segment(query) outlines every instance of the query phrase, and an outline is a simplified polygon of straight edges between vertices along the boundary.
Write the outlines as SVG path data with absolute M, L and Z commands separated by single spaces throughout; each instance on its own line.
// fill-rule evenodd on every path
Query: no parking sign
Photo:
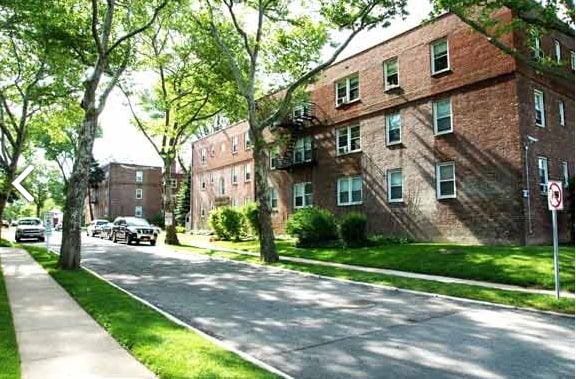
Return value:
M 562 182 L 558 181 L 548 181 L 548 200 L 549 210 L 563 210 L 563 197 Z

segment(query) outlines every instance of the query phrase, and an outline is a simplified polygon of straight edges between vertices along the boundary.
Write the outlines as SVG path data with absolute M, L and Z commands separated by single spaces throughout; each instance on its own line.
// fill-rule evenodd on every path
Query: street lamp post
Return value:
M 525 157 L 525 165 L 526 187 L 527 206 L 528 220 L 528 234 L 531 235 L 533 234 L 532 218 L 531 213 L 531 196 L 530 185 L 529 162 L 529 146 L 534 143 L 538 142 L 538 139 L 537 139 L 528 135 L 524 143 Z

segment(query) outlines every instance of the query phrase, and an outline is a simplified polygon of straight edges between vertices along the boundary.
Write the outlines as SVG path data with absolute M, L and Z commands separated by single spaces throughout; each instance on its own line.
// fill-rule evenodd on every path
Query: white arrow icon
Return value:
M 34 199 L 32 195 L 20 184 L 34 169 L 34 166 L 30 165 L 24 169 L 24 170 L 12 183 L 12 184 L 18 191 L 27 201 L 32 202 Z

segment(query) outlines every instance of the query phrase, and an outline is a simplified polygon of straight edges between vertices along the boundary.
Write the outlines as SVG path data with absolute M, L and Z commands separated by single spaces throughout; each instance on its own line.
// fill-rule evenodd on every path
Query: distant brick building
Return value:
M 270 191 L 274 208 L 273 221 L 276 230 L 282 230 L 289 215 L 297 208 L 316 204 L 339 215 L 352 211 L 367 214 L 370 233 L 411 236 L 417 240 L 531 244 L 549 242 L 551 236 L 545 189 L 548 179 L 567 181 L 574 171 L 574 83 L 544 77 L 496 48 L 452 14 L 445 14 L 431 23 L 417 27 L 327 68 L 310 89 L 311 106 L 296 108 L 294 114 L 274 131 L 290 133 L 289 143 L 270 153 Z M 228 186 L 234 170 L 252 163 L 249 151 L 230 152 L 235 138 L 242 139 L 247 129 L 246 123 L 240 123 L 195 142 L 193 149 L 192 225 L 202 230 L 209 208 L 225 202 L 215 200 L 222 195 L 229 199 L 254 197 L 252 185 Z M 569 70 L 574 69 L 574 39 L 562 35 L 540 38 L 538 54 L 552 55 Z M 504 38 L 530 54 L 523 33 L 513 33 Z M 562 216 L 561 237 L 565 241 L 569 234 Z M 218 193 L 218 180 L 223 180 L 225 191 Z M 509 11 L 503 10 L 499 16 L 509 18 Z

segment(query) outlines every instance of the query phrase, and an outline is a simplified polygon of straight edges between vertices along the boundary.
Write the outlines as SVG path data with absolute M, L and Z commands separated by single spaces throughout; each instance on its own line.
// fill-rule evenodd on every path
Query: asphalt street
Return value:
M 311 277 L 274 269 L 212 259 L 206 256 L 171 252 L 159 246 L 126 246 L 83 236 L 82 264 L 118 285 L 184 321 L 220 339 L 297 378 L 574 378 L 574 319 L 450 300 Z M 51 242 L 57 245 L 60 239 L 55 235 Z

